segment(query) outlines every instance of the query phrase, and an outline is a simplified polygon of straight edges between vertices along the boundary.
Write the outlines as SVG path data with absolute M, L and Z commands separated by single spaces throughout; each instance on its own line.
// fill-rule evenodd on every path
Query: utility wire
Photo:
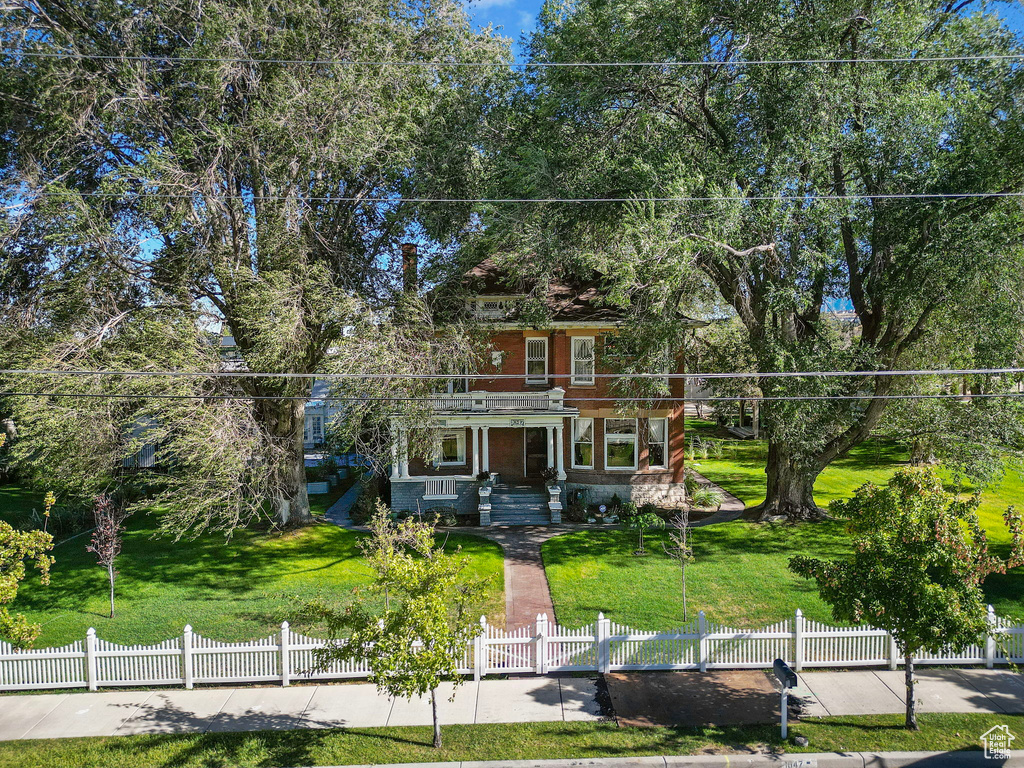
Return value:
M 1024 191 L 905 193 L 870 194 L 759 195 L 743 196 L 608 197 L 598 198 L 452 198 L 324 196 L 225 195 L 196 192 L 191 194 L 147 193 L 137 189 L 120 193 L 108 192 L 42 191 L 15 193 L 27 197 L 60 197 L 73 196 L 117 199 L 134 195 L 144 198 L 159 199 L 190 199 L 205 197 L 226 201 L 233 200 L 262 200 L 309 202 L 355 202 L 375 204 L 430 203 L 453 204 L 542 204 L 565 203 L 571 204 L 628 203 L 729 202 L 780 201 L 798 201 L 802 202 L 860 200 L 923 200 L 1024 197 Z M 10 207 L 28 206 L 29 201 L 25 200 Z
M 966 401 L 977 399 L 1006 398 L 1024 398 L 1024 392 L 1002 392 L 977 394 L 943 393 L 930 394 L 854 395 L 753 396 L 695 396 L 606 397 L 588 396 L 572 396 L 564 398 L 564 402 L 638 402 L 642 403 L 701 402 L 760 402 L 842 400 L 916 400 L 951 399 Z M 398 396 L 370 397 L 348 396 L 323 396 L 319 397 L 272 395 L 191 395 L 147 394 L 7 392 L 0 393 L 0 397 L 41 397 L 98 399 L 241 401 L 261 401 L 266 400 L 287 401 L 338 402 L 433 402 L 451 395 L 438 395 L 434 397 L 404 397 Z M 496 411 L 448 411 L 438 407 L 438 415 L 449 413 L 473 415 L 494 415 Z M 513 414 L 528 412 L 536 409 L 502 409 L 502 413 Z
M 987 61 L 1018 61 L 1024 59 L 1024 54 L 982 54 L 951 56 L 919 56 L 848 58 L 730 60 L 573 62 L 506 62 L 392 60 L 382 61 L 341 59 L 294 59 L 272 58 L 129 55 L 80 53 L 72 51 L 31 51 L 7 48 L 0 50 L 0 55 L 20 56 L 36 58 L 167 63 L 242 63 L 265 64 L 333 65 L 360 67 L 469 68 L 557 69 L 562 68 L 689 68 L 731 66 L 741 67 L 762 66 L 791 66 L 841 64 L 860 64 L 929 63 Z
M 264 378 L 299 379 L 443 380 L 447 381 L 480 380 L 526 379 L 526 374 L 420 374 L 347 372 L 343 373 L 314 373 L 222 371 L 203 372 L 189 371 L 50 370 L 42 369 L 0 369 L 0 375 L 154 377 L 193 378 Z M 950 369 L 830 371 L 683 373 L 592 373 L 588 378 L 620 379 L 624 378 L 653 379 L 714 379 L 862 377 L 996 375 L 1024 374 L 1024 368 L 1006 367 L 1002 368 Z M 571 379 L 574 373 L 549 374 L 538 379 Z

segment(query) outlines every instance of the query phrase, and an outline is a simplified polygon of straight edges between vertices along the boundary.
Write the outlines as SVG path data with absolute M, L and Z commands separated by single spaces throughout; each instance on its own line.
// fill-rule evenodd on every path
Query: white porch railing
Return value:
M 425 489 L 423 498 L 428 500 L 433 499 L 453 499 L 457 498 L 455 478 L 447 477 L 433 478 L 425 480 Z
M 539 615 L 535 625 L 510 632 L 491 626 L 481 617 L 481 633 L 458 654 L 458 673 L 478 678 L 490 674 L 542 674 L 564 671 L 607 672 L 618 670 L 686 670 L 770 668 L 777 657 L 785 660 L 799 670 L 809 667 L 888 666 L 892 670 L 902 663 L 896 645 L 885 631 L 867 627 L 835 627 L 807 620 L 797 611 L 794 617 L 757 630 L 734 629 L 708 621 L 702 611 L 695 621 L 669 632 L 646 632 L 615 623 L 600 615 L 595 623 L 579 628 L 564 628 Z M 314 651 L 326 641 L 293 633 L 286 621 L 277 634 L 251 642 L 225 643 L 200 636 L 187 626 L 182 636 L 148 646 L 125 646 L 103 641 L 90 628 L 85 639 L 62 647 L 19 651 L 0 641 L 0 690 L 16 690 L 147 685 L 183 685 L 188 689 L 199 683 L 278 682 L 285 686 L 298 679 L 367 678 L 368 670 L 362 662 L 334 663 L 324 670 L 314 670 Z M 925 664 L 995 665 L 1024 662 L 1024 628 L 997 617 L 990 607 L 988 618 L 991 633 L 980 643 L 957 653 L 949 652 L 918 657 L 916 661 Z
M 431 397 L 432 406 L 438 410 L 463 412 L 504 410 L 515 411 L 537 411 L 562 410 L 564 406 L 564 389 L 556 388 L 543 392 L 476 392 L 436 395 Z

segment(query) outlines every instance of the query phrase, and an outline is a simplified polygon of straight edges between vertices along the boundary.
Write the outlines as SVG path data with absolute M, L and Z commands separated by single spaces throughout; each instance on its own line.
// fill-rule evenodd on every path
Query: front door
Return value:
M 525 476 L 529 479 L 541 479 L 543 471 L 547 468 L 547 429 L 543 428 L 525 428 Z

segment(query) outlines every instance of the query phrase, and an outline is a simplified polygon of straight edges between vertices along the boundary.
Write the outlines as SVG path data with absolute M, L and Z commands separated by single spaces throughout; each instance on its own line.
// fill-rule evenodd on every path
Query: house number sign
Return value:
M 514 419 L 510 419 L 510 427 L 525 427 L 526 423 L 524 419 L 518 419 L 512 418 Z

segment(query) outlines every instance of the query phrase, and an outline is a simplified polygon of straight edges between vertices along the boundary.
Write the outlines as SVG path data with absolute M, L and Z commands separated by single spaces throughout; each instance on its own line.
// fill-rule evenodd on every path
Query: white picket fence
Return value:
M 768 668 L 780 657 L 799 670 L 808 667 L 886 666 L 894 670 L 902 661 L 894 641 L 885 631 L 867 627 L 835 627 L 809 620 L 797 609 L 794 617 L 757 630 L 742 630 L 711 623 L 701 611 L 696 620 L 673 632 L 645 632 L 612 622 L 600 613 L 595 623 L 575 629 L 558 626 L 541 614 L 533 626 L 510 632 L 488 625 L 483 616 L 479 633 L 458 659 L 458 673 L 478 678 L 493 674 L 542 674 L 570 671 L 608 672 L 618 670 L 687 670 Z M 314 651 L 326 642 L 293 632 L 286 621 L 275 635 L 251 642 L 225 643 L 203 637 L 186 625 L 183 636 L 148 646 L 123 646 L 99 639 L 91 628 L 84 639 L 60 648 L 18 650 L 0 641 L 0 691 L 150 685 L 182 685 L 191 689 L 195 684 L 277 682 L 287 686 L 294 680 L 325 680 L 367 677 L 368 669 L 360 663 L 334 663 L 325 669 L 314 669 Z M 1024 663 L 1024 628 L 996 616 L 990 605 L 987 619 L 991 630 L 984 642 L 957 653 L 940 653 L 917 658 L 918 663 L 986 665 Z

